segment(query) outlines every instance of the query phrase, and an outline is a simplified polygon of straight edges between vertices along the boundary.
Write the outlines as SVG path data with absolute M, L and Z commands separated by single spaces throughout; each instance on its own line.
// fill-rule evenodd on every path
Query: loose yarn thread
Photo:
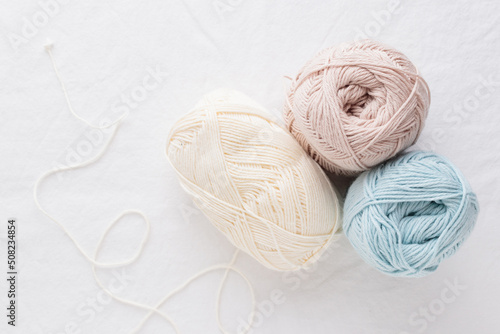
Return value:
M 192 111 L 178 121 L 173 127 L 167 141 L 167 156 L 178 175 L 182 186 L 194 199 L 198 206 L 215 226 L 236 246 L 252 256 L 266 267 L 276 270 L 295 270 L 315 261 L 334 239 L 339 228 L 341 209 L 336 193 L 323 171 L 304 151 L 291 135 L 276 123 L 266 111 L 251 99 L 238 92 L 221 90 L 206 95 Z
M 426 275 L 436 270 L 441 261 L 454 254 L 471 232 L 476 222 L 479 206 L 476 197 L 462 173 L 445 158 L 434 153 L 416 151 L 402 155 L 360 175 L 349 189 L 345 202 L 344 231 L 353 246 L 365 261 L 384 273 L 396 276 L 418 277 Z
M 346 44 L 321 51 L 304 66 L 293 80 L 288 90 L 284 112 L 284 117 L 289 130 L 297 139 L 308 153 L 324 168 L 336 174 L 354 175 L 370 168 L 395 155 L 415 142 L 419 135 L 427 115 L 430 102 L 429 88 L 414 65 L 401 52 L 374 41 L 367 40 L 356 43 Z
M 43 173 L 34 184 L 33 195 L 36 206 L 42 213 L 59 226 L 72 242 L 80 253 L 91 265 L 94 278 L 98 286 L 109 296 L 121 303 L 148 311 L 147 315 L 140 322 L 130 333 L 137 333 L 153 314 L 157 314 L 170 324 L 176 333 L 180 333 L 178 326 L 170 317 L 159 309 L 169 298 L 181 291 L 194 281 L 208 273 L 218 270 L 225 270 L 218 292 L 216 304 L 216 321 L 222 333 L 228 333 L 222 324 L 220 318 L 220 299 L 224 284 L 231 271 L 241 276 L 249 288 L 252 300 L 252 310 L 250 314 L 250 321 L 241 334 L 247 333 L 251 328 L 255 311 L 255 296 L 253 288 L 247 277 L 238 269 L 234 265 L 240 250 L 236 250 L 229 264 L 223 264 L 211 266 L 192 276 L 179 286 L 166 295 L 153 307 L 119 297 L 105 287 L 97 274 L 96 268 L 114 268 L 128 265 L 136 261 L 141 255 L 149 237 L 150 229 L 150 222 L 144 213 L 138 210 L 127 210 L 123 212 L 107 226 L 96 246 L 93 257 L 89 256 L 69 230 L 58 220 L 44 209 L 38 198 L 39 187 L 44 180 L 53 175 L 60 172 L 83 168 L 99 160 L 108 149 L 117 132 L 120 125 L 127 115 L 124 114 L 110 124 L 101 126 L 92 124 L 77 114 L 73 108 L 66 87 L 58 70 L 52 51 L 53 45 L 52 41 L 47 41 L 45 48 L 51 60 L 57 78 L 60 84 L 70 111 L 78 120 L 95 129 L 103 129 L 114 127 L 112 131 L 100 152 L 92 158 L 77 165 L 58 167 Z M 107 235 L 116 223 L 128 215 L 139 215 L 145 223 L 145 231 L 140 244 L 135 254 L 128 259 L 120 262 L 101 262 L 97 260 L 102 245 Z

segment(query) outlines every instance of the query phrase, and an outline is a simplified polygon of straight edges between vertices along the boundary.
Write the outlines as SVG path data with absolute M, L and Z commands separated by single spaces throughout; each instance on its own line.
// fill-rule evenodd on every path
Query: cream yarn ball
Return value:
M 341 223 L 341 209 L 336 192 L 324 173 L 287 131 L 277 124 L 273 117 L 255 102 L 239 92 L 221 90 L 204 96 L 192 111 L 182 118 L 173 126 L 167 142 L 167 156 L 178 175 L 182 186 L 193 198 L 197 205 L 214 225 L 236 246 L 252 256 L 266 267 L 277 270 L 294 270 L 315 261 L 335 237 Z
M 288 128 L 310 155 L 324 168 L 334 173 L 352 175 L 368 169 L 390 158 L 411 145 L 417 140 L 427 115 L 430 102 L 430 94 L 426 83 L 420 76 L 416 68 L 404 54 L 392 48 L 371 40 L 367 40 L 328 49 L 322 51 L 307 63 L 293 80 L 288 92 L 284 115 Z

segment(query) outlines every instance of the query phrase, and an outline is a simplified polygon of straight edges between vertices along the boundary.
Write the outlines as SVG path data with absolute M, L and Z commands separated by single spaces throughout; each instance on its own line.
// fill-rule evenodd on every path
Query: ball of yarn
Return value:
M 338 174 L 353 175 L 368 169 L 392 157 L 415 142 L 424 124 L 430 102 L 429 90 L 424 80 L 419 76 L 416 67 L 400 52 L 374 41 L 367 40 L 324 50 L 318 54 L 305 65 L 293 80 L 288 91 L 284 115 L 289 130 L 297 139 L 308 153 L 325 169 Z
M 479 209 L 477 199 L 461 172 L 446 159 L 434 153 L 422 152 L 411 152 L 389 161 L 382 165 L 360 175 L 349 189 L 345 203 L 344 231 L 353 246 L 368 263 L 385 273 L 396 276 L 423 276 L 436 270 L 442 260 L 454 254 L 470 233 L 475 223 Z
M 252 256 L 263 265 L 276 270 L 293 270 L 315 261 L 334 238 L 341 222 L 341 210 L 336 193 L 322 169 L 306 153 L 290 134 L 276 123 L 272 116 L 261 107 L 243 94 L 233 91 L 217 91 L 204 97 L 190 113 L 179 120 L 172 129 L 167 143 L 167 157 L 178 174 L 182 186 L 193 197 L 195 202 L 213 224 L 236 246 Z

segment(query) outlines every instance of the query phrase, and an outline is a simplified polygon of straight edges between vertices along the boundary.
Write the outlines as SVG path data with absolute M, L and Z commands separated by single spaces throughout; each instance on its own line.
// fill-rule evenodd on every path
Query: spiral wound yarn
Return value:
M 284 116 L 289 129 L 309 154 L 323 167 L 332 172 L 342 174 L 357 174 L 395 155 L 416 141 L 426 118 L 430 102 L 430 94 L 427 85 L 413 64 L 401 52 L 374 41 L 366 40 L 324 50 L 318 54 L 305 65 L 292 82 L 287 94 Z
M 217 228 L 236 246 L 252 256 L 268 268 L 279 270 L 293 270 L 316 260 L 333 239 L 340 224 L 341 209 L 336 194 L 324 172 L 306 153 L 289 133 L 278 125 L 271 116 L 252 100 L 240 93 L 233 91 L 217 91 L 205 96 L 191 112 L 176 123 L 171 131 L 167 145 L 167 156 L 175 169 L 185 190 L 192 195 L 197 205 Z
M 444 158 L 434 153 L 420 152 L 411 152 L 390 161 L 359 176 L 350 188 L 345 202 L 344 231 L 353 246 L 367 262 L 383 272 L 391 275 L 416 277 L 425 275 L 436 270 L 441 261 L 454 253 L 469 235 L 475 224 L 479 209 L 477 199 L 461 172 Z

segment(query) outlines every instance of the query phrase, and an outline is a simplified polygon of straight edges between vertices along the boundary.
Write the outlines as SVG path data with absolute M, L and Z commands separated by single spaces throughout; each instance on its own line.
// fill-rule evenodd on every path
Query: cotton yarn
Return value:
M 420 277 L 435 271 L 442 260 L 455 253 L 474 227 L 479 208 L 476 196 L 460 171 L 443 157 L 434 153 L 422 152 L 412 152 L 403 155 L 360 175 L 349 189 L 345 203 L 344 231 L 351 243 L 365 261 L 385 273 L 396 276 Z
M 374 41 L 366 40 L 323 50 L 307 63 L 292 81 L 287 93 L 284 115 L 289 131 L 294 135 L 307 152 L 324 168 L 334 173 L 350 175 L 356 174 L 376 165 L 392 157 L 415 142 L 424 124 L 430 102 L 430 94 L 426 83 L 420 76 L 415 66 L 401 52 Z
M 211 272 L 224 270 L 225 272 L 219 287 L 215 306 L 218 326 L 222 333 L 228 334 L 221 321 L 220 315 L 221 293 L 230 271 L 237 274 L 245 281 L 250 291 L 252 306 L 249 318 L 249 323 L 239 333 L 244 334 L 249 332 L 254 320 L 256 305 L 254 290 L 252 285 L 246 276 L 234 266 L 236 260 L 240 251 L 236 249 L 230 262 L 226 264 L 213 265 L 202 270 L 187 279 L 180 285 L 163 296 L 161 300 L 152 306 L 118 296 L 113 289 L 108 289 L 102 281 L 97 272 L 97 268 L 113 268 L 122 267 L 134 263 L 141 255 L 148 240 L 150 232 L 150 222 L 146 215 L 138 210 L 125 210 L 114 220 L 109 224 L 102 234 L 92 255 L 88 254 L 73 235 L 65 226 L 65 224 L 47 211 L 40 202 L 39 189 L 44 181 L 55 174 L 87 167 L 102 158 L 114 139 L 120 125 L 128 115 L 123 114 L 111 124 L 105 125 L 95 125 L 83 118 L 74 110 L 65 84 L 59 71 L 52 53 L 53 43 L 49 40 L 44 46 L 50 58 L 56 76 L 59 82 L 69 110 L 75 118 L 92 128 L 98 130 L 110 129 L 110 134 L 99 153 L 91 158 L 76 165 L 57 167 L 44 173 L 36 180 L 33 190 L 33 196 L 35 204 L 42 213 L 60 227 L 81 254 L 92 266 L 92 272 L 96 283 L 102 291 L 115 300 L 125 305 L 132 306 L 148 312 L 137 326 L 130 333 L 135 334 L 139 332 L 152 315 L 158 315 L 170 324 L 176 333 L 181 333 L 175 321 L 160 309 L 166 301 L 183 290 L 189 285 L 201 277 Z M 139 246 L 133 256 L 125 260 L 116 262 L 98 261 L 99 254 L 103 244 L 109 232 L 126 215 L 134 215 L 140 217 L 144 222 L 145 230 Z
M 335 191 L 323 171 L 306 153 L 290 134 L 284 129 L 260 106 L 252 100 L 239 92 L 220 90 L 205 96 L 190 113 L 180 119 L 173 127 L 167 141 L 167 156 L 179 176 L 181 184 L 212 223 L 236 246 L 252 256 L 266 267 L 277 270 L 294 270 L 315 261 L 335 237 L 340 224 L 341 208 Z

